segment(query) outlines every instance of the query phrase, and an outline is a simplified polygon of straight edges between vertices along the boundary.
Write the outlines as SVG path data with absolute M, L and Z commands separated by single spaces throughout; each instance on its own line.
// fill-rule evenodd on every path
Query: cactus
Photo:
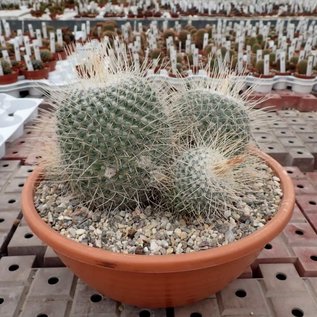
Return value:
M 307 69 L 307 62 L 308 64 L 307 60 L 304 59 L 299 62 L 298 63 L 296 69 L 297 67 L 297 70 L 298 74 L 305 75 L 306 75 Z
M 53 57 L 53 54 L 48 50 L 41 50 L 40 53 L 41 58 L 44 63 L 46 63 L 52 61 Z
M 165 42 L 167 38 L 172 37 L 173 39 L 177 36 L 176 35 L 173 29 L 169 29 L 165 31 L 164 30 L 163 37 Z
M 220 93 L 210 91 L 206 89 L 196 89 L 194 88 L 182 93 L 180 96 L 176 95 L 177 96 L 173 102 L 177 112 L 178 110 L 177 120 L 175 124 L 177 130 L 180 135 L 181 142 L 192 143 L 197 139 L 201 139 L 208 145 L 213 139 L 217 133 L 219 136 L 219 144 L 225 140 L 228 144 L 234 142 L 238 145 L 236 150 L 237 154 L 244 150 L 251 137 L 250 126 L 250 120 L 246 108 L 244 104 L 232 98 Z
M 35 70 L 39 70 L 44 69 L 44 65 L 42 61 L 38 60 L 32 60 L 33 69 Z
M 260 44 L 256 43 L 252 45 L 252 52 L 255 53 L 262 48 Z
M 54 136 L 52 151 L 45 151 L 46 159 L 46 173 L 55 180 L 62 179 L 69 185 L 67 189 L 84 204 L 104 212 L 125 208 L 133 208 L 137 205 L 147 205 L 154 202 L 159 210 L 175 212 L 175 216 L 202 215 L 206 218 L 228 218 L 241 202 L 239 194 L 248 188 L 248 180 L 259 177 L 250 166 L 251 159 L 249 153 L 251 112 L 238 93 L 242 87 L 236 82 L 232 82 L 229 78 L 219 81 L 222 74 L 218 74 L 217 80 L 211 79 L 203 83 L 189 83 L 185 81 L 175 89 L 158 88 L 156 82 L 144 77 L 143 73 L 132 72 L 122 69 L 122 62 L 118 65 L 107 55 L 107 50 L 102 47 L 99 52 L 91 52 L 92 67 L 94 71 L 89 79 L 83 78 L 75 85 L 58 90 L 57 94 L 51 93 L 50 97 L 56 104 L 56 109 L 52 116 Z M 104 67 L 104 56 L 115 66 L 108 69 Z M 181 65 L 177 63 L 177 70 L 182 71 Z M 42 121 L 47 126 L 47 120 Z
M 261 75 L 262 74 L 264 73 L 264 61 L 262 60 L 260 60 L 256 63 L 255 68 L 257 73 Z
M 1 63 L 4 75 L 9 74 L 13 73 L 12 72 L 12 69 L 10 64 L 6 61 L 5 60 L 1 60 Z
M 183 30 L 180 31 L 178 35 L 178 38 L 181 43 L 182 47 L 182 49 L 185 49 L 187 37 L 189 33 L 190 34 L 189 32 L 183 29 Z
M 204 34 L 208 32 L 207 31 L 206 29 L 199 29 L 194 35 L 194 40 L 195 44 L 198 49 L 202 49 L 203 48 Z
M 79 194 L 81 198 L 89 201 L 95 206 L 103 206 L 107 208 L 129 205 L 130 206 L 137 201 L 142 201 L 148 192 L 152 173 L 163 164 L 168 157 L 169 149 L 167 140 L 168 136 L 168 127 L 159 102 L 153 90 L 142 77 L 127 76 L 114 83 L 101 88 L 94 88 L 80 89 L 69 96 L 57 110 L 57 133 L 60 150 L 62 165 L 69 180 L 70 186 L 75 193 Z
M 228 158 L 223 151 L 210 147 L 199 146 L 194 148 L 188 149 L 183 152 L 174 163 L 171 169 L 171 182 L 164 193 L 164 197 L 167 205 L 175 214 L 184 214 L 196 217 L 202 215 L 206 219 L 229 218 L 233 212 L 237 210 L 238 202 L 242 200 L 238 195 L 246 186 L 245 182 L 247 173 L 246 169 L 241 166 L 241 162 L 245 161 L 245 158 L 238 156 L 232 159 Z

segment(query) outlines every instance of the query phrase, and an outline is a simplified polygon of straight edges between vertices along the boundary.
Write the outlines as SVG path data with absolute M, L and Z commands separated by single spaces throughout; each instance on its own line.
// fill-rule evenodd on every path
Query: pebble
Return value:
M 35 205 L 41 216 L 52 228 L 58 231 L 63 235 L 89 246 L 127 254 L 136 254 L 157 255 L 189 253 L 224 245 L 248 235 L 264 225 L 274 214 L 282 196 L 280 181 L 276 176 L 268 175 L 268 178 L 254 185 L 254 192 L 244 194 L 242 200 L 237 202 L 237 211 L 226 214 L 224 218 L 211 221 L 199 216 L 193 220 L 181 217 L 177 218 L 170 212 L 159 212 L 150 206 L 143 209 L 139 207 L 134 210 L 121 210 L 117 212 L 107 212 L 108 217 L 104 217 L 102 210 L 93 211 L 81 205 L 67 193 L 62 184 L 57 186 L 43 180 L 37 188 L 35 198 Z M 268 169 L 263 165 L 263 169 Z

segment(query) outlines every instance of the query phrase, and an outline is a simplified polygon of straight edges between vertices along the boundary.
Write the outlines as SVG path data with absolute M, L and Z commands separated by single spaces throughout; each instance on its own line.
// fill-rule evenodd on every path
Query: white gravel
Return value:
M 90 246 L 127 254 L 139 254 L 158 255 L 188 253 L 224 245 L 248 235 L 264 225 L 274 214 L 277 210 L 282 194 L 280 187 L 280 181 L 277 177 L 270 174 L 269 179 L 255 185 L 256 193 L 248 194 L 243 197 L 243 203 L 240 207 L 241 213 L 234 213 L 226 220 L 209 221 L 200 217 L 194 220 L 179 217 L 175 219 L 171 213 L 159 211 L 149 206 L 144 209 L 138 208 L 134 210 L 122 210 L 118 212 L 112 212 L 106 217 L 102 217 L 102 211 L 97 210 L 93 211 L 79 204 L 68 195 L 63 185 L 53 185 L 46 181 L 41 182 L 36 191 L 35 200 L 35 206 L 43 219 L 64 236 Z M 262 166 L 270 173 L 269 168 Z

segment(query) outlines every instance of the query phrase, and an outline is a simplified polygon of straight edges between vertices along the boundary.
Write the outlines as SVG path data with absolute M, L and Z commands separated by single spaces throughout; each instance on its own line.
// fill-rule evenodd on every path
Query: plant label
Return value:
M 193 53 L 193 66 L 198 67 L 199 59 L 198 49 L 194 48 Z
M 302 35 L 300 35 L 297 40 L 296 47 L 296 51 L 299 51 L 301 48 L 302 43 L 303 39 Z
M 6 42 L 4 36 L 1 35 L 0 37 L 0 41 L 1 47 L 6 47 Z
M 238 73 L 242 73 L 243 71 L 243 54 L 244 53 L 240 52 L 238 54 L 238 59 L 237 63 Z
M 140 63 L 139 54 L 137 53 L 133 53 L 134 66 L 136 71 L 139 71 L 140 67 Z
M 2 56 L 5 61 L 7 61 L 11 66 L 11 61 L 7 50 L 3 50 L 2 52 Z
M 86 22 L 86 34 L 89 35 L 90 33 L 90 22 L 88 19 Z
M 19 45 L 23 45 L 23 34 L 22 29 L 18 29 L 17 31 L 17 35 L 19 43 Z
M 34 71 L 33 65 L 32 63 L 29 55 L 24 55 L 25 64 L 26 64 L 28 72 L 29 71 Z
M 209 35 L 208 33 L 204 33 L 203 42 L 203 49 L 208 45 L 208 41 Z
M 295 51 L 295 47 L 294 46 L 290 46 L 288 50 L 288 59 L 291 59 L 293 56 Z
M 177 60 L 176 53 L 174 49 L 173 48 L 170 52 L 170 58 L 172 70 L 172 73 L 175 74 L 177 73 Z
M 0 76 L 3 76 L 4 74 L 2 66 L 2 63 L 0 63 Z
M 15 59 L 17 61 L 21 61 L 21 57 L 19 45 L 19 41 L 18 38 L 15 38 L 14 43 Z
M 42 22 L 42 28 L 43 38 L 46 39 L 48 38 L 47 27 L 46 23 L 44 22 Z
M 191 51 L 191 41 L 187 39 L 185 45 L 185 50 L 186 54 L 189 54 Z
M 257 50 L 256 53 L 256 62 L 260 61 L 261 59 L 262 61 L 262 56 L 263 52 L 260 48 L 260 50 Z
M 308 57 L 307 64 L 306 76 L 310 76 L 312 75 L 313 63 L 314 56 L 311 55 Z
M 268 54 L 266 55 L 264 55 L 264 75 L 269 75 L 269 73 L 270 59 L 269 61 L 270 55 Z
M 57 43 L 62 46 L 63 46 L 63 38 L 62 31 L 61 29 L 57 29 L 56 31 L 57 39 Z
M 305 52 L 306 51 L 302 50 L 300 52 L 298 61 L 304 60 L 305 58 Z
M 138 32 L 141 33 L 143 32 L 143 26 L 142 22 L 139 22 L 138 25 Z
M 41 61 L 41 58 L 39 46 L 38 42 L 36 40 L 34 41 L 33 42 L 33 48 L 36 61 L 37 60 Z
M 84 41 L 86 41 L 87 38 L 86 25 L 87 24 L 83 23 L 81 25 L 82 39 Z
M 163 32 L 167 30 L 168 26 L 168 21 L 166 20 L 163 21 L 163 27 L 162 25 L 163 31 Z
M 7 22 L 4 24 L 5 36 L 8 38 L 12 37 L 11 36 L 10 24 Z
M 35 36 L 35 35 L 32 24 L 28 24 L 29 33 L 31 38 L 34 38 Z
M 247 45 L 246 50 L 247 55 L 246 53 L 247 57 L 247 65 L 250 65 L 251 63 L 251 54 L 252 54 L 251 50 L 251 46 L 249 45 Z
M 36 29 L 36 36 L 38 43 L 38 44 L 41 48 L 43 45 L 42 41 L 42 37 L 41 30 L 40 29 Z
M 54 32 L 50 32 L 50 50 L 53 54 L 54 53 L 56 52 L 55 43 L 55 34 Z
M 30 56 L 32 55 L 30 43 L 30 40 L 28 36 L 24 36 L 24 43 L 26 54 Z
M 285 51 L 281 51 L 279 55 L 280 59 L 280 71 L 281 73 L 285 73 L 286 71 L 286 53 Z

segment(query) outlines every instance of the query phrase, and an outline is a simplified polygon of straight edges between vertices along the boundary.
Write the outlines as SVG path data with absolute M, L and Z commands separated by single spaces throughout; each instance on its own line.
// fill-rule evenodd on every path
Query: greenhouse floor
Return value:
M 251 267 L 247 269 L 241 277 L 234 281 L 222 291 L 196 304 L 184 307 L 155 310 L 128 306 L 103 297 L 75 277 L 60 261 L 51 249 L 44 245 L 37 237 L 33 235 L 22 217 L 20 206 L 20 197 L 24 182 L 29 174 L 34 169 L 30 166 L 39 158 L 31 152 L 31 148 L 39 147 L 40 143 L 36 139 L 36 134 L 42 133 L 32 129 L 31 124 L 25 128 L 23 136 L 8 146 L 5 157 L 0 160 L 0 245 L 1 249 L 0 268 L 0 317 L 7 317 L 172 317 L 245 317 L 249 316 L 260 317 L 317 317 L 317 113 L 291 110 L 278 110 L 266 113 L 270 121 L 266 126 L 253 127 L 254 137 L 260 148 L 274 157 L 283 165 L 294 181 L 296 192 L 296 204 L 292 219 L 281 235 L 268 244 Z

